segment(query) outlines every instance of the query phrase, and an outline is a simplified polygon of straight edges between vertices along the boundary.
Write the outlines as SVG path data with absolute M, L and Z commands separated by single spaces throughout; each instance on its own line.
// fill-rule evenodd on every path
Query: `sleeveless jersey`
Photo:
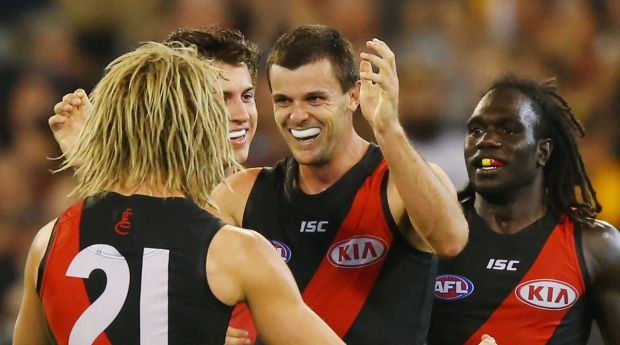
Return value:
M 481 217 L 472 208 L 467 212 L 470 229 L 469 241 L 465 249 L 457 257 L 439 261 L 438 274 L 435 281 L 435 299 L 429 336 L 429 345 L 478 344 L 482 334 L 489 333 L 501 345 L 574 344 L 586 344 L 590 331 L 593 316 L 588 301 L 587 293 L 588 277 L 582 253 L 580 232 L 567 217 L 547 215 L 519 232 L 511 235 L 498 234 L 489 228 Z
M 214 235 L 222 226 L 220 221 L 186 198 L 159 198 L 137 195 L 127 197 L 114 193 L 107 193 L 103 196 L 92 197 L 68 209 L 57 221 L 45 255 L 39 268 L 38 290 L 53 338 L 58 344 L 140 344 L 144 345 L 189 344 L 206 344 L 223 345 L 232 308 L 218 301 L 208 286 L 205 269 L 207 251 Z
M 372 344 L 423 344 L 427 333 L 432 299 L 432 282 L 436 268 L 436 259 L 430 254 L 419 251 L 410 246 L 400 234 L 390 213 L 387 201 L 387 166 L 377 145 L 371 145 L 364 157 L 331 187 L 317 195 L 307 195 L 300 190 L 297 181 L 298 164 L 291 156 L 270 169 L 262 169 L 249 196 L 244 215 L 243 226 L 257 231 L 269 239 L 291 269 L 305 302 L 346 342 L 353 345 Z

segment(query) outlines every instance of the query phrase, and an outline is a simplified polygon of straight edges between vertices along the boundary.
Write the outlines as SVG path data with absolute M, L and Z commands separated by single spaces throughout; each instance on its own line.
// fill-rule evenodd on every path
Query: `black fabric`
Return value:
M 222 223 L 186 198 L 156 198 L 139 195 L 127 197 L 108 192 L 103 198 L 91 198 L 86 200 L 82 215 L 80 227 L 80 250 L 94 244 L 107 244 L 117 249 L 127 262 L 130 270 L 130 282 L 128 295 L 121 311 L 105 331 L 113 344 L 140 344 L 140 297 L 143 292 L 152 287 L 141 285 L 143 259 L 150 255 L 143 249 L 148 248 L 169 250 L 168 279 L 168 334 L 169 344 L 222 344 L 232 308 L 225 305 L 215 298 L 207 284 L 205 269 L 207 251 L 214 235 L 222 227 Z M 97 299 L 106 287 L 106 277 L 101 270 L 95 270 L 85 282 L 91 302 Z M 120 235 L 113 229 L 122 220 L 124 211 L 131 209 L 131 214 L 126 220 L 124 230 L 128 235 Z

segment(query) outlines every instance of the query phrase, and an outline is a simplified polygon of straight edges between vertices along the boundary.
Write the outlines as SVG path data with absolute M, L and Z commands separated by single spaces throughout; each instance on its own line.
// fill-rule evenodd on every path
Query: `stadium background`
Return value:
M 46 159 L 60 155 L 46 124 L 54 104 L 66 93 L 82 87 L 89 91 L 101 76 L 104 66 L 115 57 L 135 47 L 140 41 L 161 40 L 178 27 L 200 27 L 215 23 L 239 29 L 266 53 L 282 31 L 300 24 L 323 23 L 336 27 L 348 37 L 359 51 L 366 40 L 376 36 L 387 41 L 396 53 L 401 85 L 401 120 L 415 145 L 428 160 L 436 162 L 446 170 L 458 188 L 466 182 L 462 151 L 465 121 L 485 88 L 495 78 L 509 71 L 539 80 L 557 77 L 560 90 L 589 131 L 581 143 L 586 163 L 605 209 L 601 217 L 620 227 L 620 10 L 619 0 L 234 0 L 0 0 L 0 345 L 9 344 L 21 296 L 21 276 L 28 247 L 37 229 L 56 216 L 76 199 L 67 197 L 73 186 L 71 174 L 49 174 L 59 162 Z M 263 70 L 258 81 L 257 103 L 260 119 L 248 166 L 269 165 L 286 154 L 286 148 L 273 123 L 270 100 Z M 366 138 L 372 138 L 369 129 L 358 115 L 357 127 Z M 602 344 L 595 334 L 590 344 Z

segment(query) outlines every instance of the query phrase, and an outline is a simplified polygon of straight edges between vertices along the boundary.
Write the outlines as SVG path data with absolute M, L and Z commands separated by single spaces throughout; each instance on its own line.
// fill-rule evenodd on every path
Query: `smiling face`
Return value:
M 468 122 L 468 133 L 465 144 L 464 154 L 469 178 L 476 192 L 486 198 L 505 199 L 518 190 L 536 186 L 535 180 L 542 181 L 543 167 L 539 163 L 547 160 L 549 151 L 544 149 L 544 140 L 536 140 L 535 129 L 539 121 L 539 116 L 531 100 L 520 92 L 513 89 L 490 90 L 478 104 Z
M 278 65 L 272 65 L 269 71 L 270 75 L 275 121 L 290 150 L 299 164 L 304 165 L 321 165 L 330 162 L 346 146 L 347 140 L 353 136 L 352 114 L 357 107 L 357 93 L 351 90 L 343 92 L 330 63 L 326 58 L 315 62 L 303 65 L 297 69 L 291 70 Z
M 251 142 L 254 136 L 257 126 L 257 111 L 254 97 L 255 95 L 255 90 L 249 70 L 244 64 L 238 65 L 233 65 L 224 63 L 219 66 L 224 70 L 220 75 L 219 81 L 222 87 L 225 103 L 229 113 L 229 133 L 228 138 L 235 152 L 236 159 L 240 163 L 244 163 L 247 159 Z

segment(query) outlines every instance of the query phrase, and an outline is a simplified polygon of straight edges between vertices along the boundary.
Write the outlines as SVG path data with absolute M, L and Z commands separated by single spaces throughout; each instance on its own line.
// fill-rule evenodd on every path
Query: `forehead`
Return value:
M 217 63 L 217 67 L 221 69 L 219 81 L 223 88 L 227 88 L 229 86 L 233 86 L 248 87 L 253 85 L 252 77 L 248 68 L 245 64 L 234 65 L 226 63 Z
M 539 116 L 536 105 L 526 95 L 519 91 L 514 89 L 500 89 L 498 90 L 492 90 L 483 96 L 474 110 L 468 122 L 477 121 L 489 122 L 512 121 L 520 122 L 527 127 L 533 127 L 539 120 Z
M 327 59 L 322 59 L 315 62 L 309 63 L 292 70 L 275 64 L 271 66 L 269 73 L 271 84 L 273 94 L 285 94 L 289 95 L 302 94 L 319 91 L 326 92 L 342 92 L 340 85 L 335 75 L 331 62 Z

